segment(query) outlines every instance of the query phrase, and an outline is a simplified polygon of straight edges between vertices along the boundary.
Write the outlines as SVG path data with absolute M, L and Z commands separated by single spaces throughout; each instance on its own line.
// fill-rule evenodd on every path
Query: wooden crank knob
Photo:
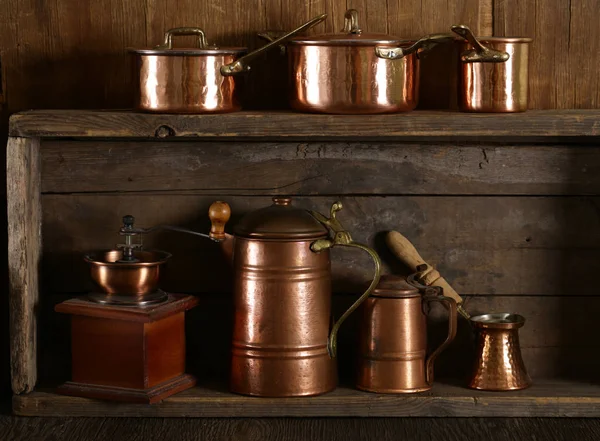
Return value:
M 209 208 L 208 214 L 211 222 L 211 229 L 209 235 L 213 240 L 220 241 L 225 240 L 226 236 L 225 231 L 225 224 L 229 221 L 231 213 L 230 206 L 226 202 L 220 201 L 214 201 Z

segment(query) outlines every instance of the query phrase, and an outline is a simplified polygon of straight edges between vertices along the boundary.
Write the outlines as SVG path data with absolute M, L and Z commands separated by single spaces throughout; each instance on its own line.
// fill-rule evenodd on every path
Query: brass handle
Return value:
M 464 51 L 461 55 L 461 61 L 468 63 L 479 62 L 495 62 L 493 63 L 506 62 L 511 56 L 506 52 L 489 48 L 480 43 L 467 25 L 454 25 L 450 27 L 453 32 L 467 40 L 475 49 Z
M 356 34 L 358 35 L 362 33 L 362 31 L 359 26 L 358 21 L 358 11 L 354 9 L 350 9 L 345 12 L 344 21 L 344 27 L 342 32 L 350 34 Z
M 156 49 L 161 50 L 168 50 L 172 49 L 172 37 L 175 36 L 198 35 L 198 45 L 199 49 L 205 49 L 208 45 L 203 30 L 197 27 L 181 27 L 170 29 L 165 32 L 163 44 L 156 46 Z
M 437 357 L 455 338 L 457 330 L 457 305 L 454 299 L 441 295 L 434 297 L 424 297 L 424 301 L 429 302 L 439 302 L 447 304 L 449 313 L 448 330 L 448 335 L 444 342 L 435 349 L 429 356 L 426 361 L 426 381 L 429 386 L 433 383 L 434 372 L 433 368 L 434 362 Z
M 327 16 L 327 14 L 322 14 L 305 23 L 296 29 L 272 41 L 266 45 L 241 57 L 232 63 L 221 66 L 220 71 L 223 76 L 229 76 L 249 71 L 250 67 L 248 63 L 265 52 L 277 46 L 293 37 L 299 33 L 308 29 L 323 21 Z
M 331 358 L 335 357 L 337 353 L 337 334 L 342 324 L 347 318 L 354 311 L 368 298 L 379 282 L 381 274 L 381 261 L 377 253 L 371 248 L 353 241 L 349 232 L 344 229 L 336 217 L 336 213 L 342 209 L 342 203 L 338 201 L 332 205 L 329 219 L 317 212 L 310 212 L 315 218 L 329 228 L 334 234 L 333 239 L 319 239 L 312 243 L 310 247 L 313 252 L 319 252 L 323 250 L 331 248 L 337 245 L 358 248 L 367 252 L 373 260 L 375 265 L 375 274 L 368 288 L 344 313 L 334 324 L 330 332 L 328 340 L 328 351 Z
M 439 44 L 446 43 L 453 40 L 453 36 L 450 34 L 431 34 L 421 38 L 411 45 L 405 48 L 401 47 L 376 47 L 375 50 L 377 57 L 385 59 L 394 60 L 400 59 L 417 51 L 417 57 L 430 50 L 435 46 Z

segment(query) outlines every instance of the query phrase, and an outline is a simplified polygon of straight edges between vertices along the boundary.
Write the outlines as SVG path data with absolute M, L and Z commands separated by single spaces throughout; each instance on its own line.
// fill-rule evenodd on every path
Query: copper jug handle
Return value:
M 457 330 L 457 304 L 454 299 L 443 295 L 443 289 L 439 287 L 423 285 L 415 280 L 421 277 L 423 271 L 410 275 L 407 279 L 408 283 L 414 286 L 423 292 L 423 300 L 426 302 L 436 302 L 445 303 L 449 312 L 448 325 L 448 333 L 446 338 L 429 356 L 426 361 L 426 381 L 429 386 L 433 383 L 434 373 L 434 361 L 439 355 L 455 338 Z M 424 265 L 420 265 L 419 268 L 427 267 Z
M 353 241 L 349 232 L 344 229 L 336 217 L 336 212 L 342 209 L 342 203 L 338 201 L 333 204 L 331 208 L 330 218 L 327 218 L 323 215 L 317 212 L 311 211 L 311 214 L 320 222 L 329 228 L 334 234 L 333 239 L 319 239 L 312 243 L 310 247 L 313 252 L 319 252 L 323 250 L 331 248 L 337 245 L 342 246 L 358 248 L 367 252 L 373 260 L 375 265 L 375 273 L 370 285 L 367 289 L 344 313 L 333 325 L 328 340 L 328 351 L 331 358 L 335 357 L 337 352 L 337 334 L 342 324 L 347 318 L 353 312 L 368 298 L 379 282 L 381 274 L 381 261 L 377 253 L 371 248 L 367 246 Z

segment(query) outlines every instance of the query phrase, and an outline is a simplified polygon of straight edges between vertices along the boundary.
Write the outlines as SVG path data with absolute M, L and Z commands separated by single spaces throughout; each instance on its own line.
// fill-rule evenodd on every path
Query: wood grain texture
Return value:
M 39 263 L 41 251 L 41 219 L 40 186 L 41 162 L 39 150 L 39 140 L 35 138 L 11 138 L 7 146 L 8 257 L 11 355 L 11 368 L 12 388 L 14 393 L 31 392 L 36 382 L 37 320 Z
M 300 195 L 321 194 L 406 195 L 413 194 L 436 195 L 489 195 L 525 195 L 600 194 L 600 158 L 594 145 L 505 145 L 473 143 L 323 143 L 285 142 L 255 143 L 250 146 L 244 142 L 151 142 L 42 140 L 42 193 L 126 192 L 139 191 L 192 191 L 199 194 L 222 193 L 247 195 L 290 194 Z
M 594 276 L 600 269 L 596 256 L 600 247 L 600 222 L 597 197 L 439 197 L 433 196 L 379 197 L 330 196 L 294 197 L 294 205 L 327 213 L 335 199 L 342 200 L 344 208 L 337 216 L 356 240 L 374 246 L 382 256 L 386 271 L 406 272 L 388 251 L 384 241 L 385 231 L 400 230 L 417 248 L 423 257 L 436 267 L 460 294 L 566 295 L 598 295 Z M 82 256 L 85 252 L 112 247 L 121 240 L 117 234 L 124 214 L 133 214 L 139 226 L 148 227 L 161 224 L 176 225 L 205 232 L 209 230 L 208 208 L 214 200 L 225 200 L 231 205 L 233 215 L 225 230 L 229 231 L 245 212 L 271 205 L 270 197 L 229 196 L 222 194 L 211 196 L 194 195 L 133 193 L 128 195 L 91 193 L 80 195 L 43 195 L 42 200 L 44 215 L 44 266 L 45 288 L 55 292 L 84 292 L 92 288 Z M 163 280 L 164 288 L 176 292 L 228 292 L 229 265 L 218 246 L 210 241 L 170 232 L 149 235 L 144 241 L 145 247 L 162 249 L 173 254 Z M 337 292 L 358 292 L 363 283 L 371 277 L 372 265 L 367 254 L 359 251 L 332 250 L 334 287 Z
M 156 139 L 167 133 L 169 138 L 237 139 L 241 138 L 262 139 L 335 140 L 340 141 L 375 140 L 410 140 L 416 137 L 430 139 L 474 140 L 502 141 L 518 139 L 522 142 L 532 138 L 549 142 L 561 138 L 577 137 L 579 143 L 585 137 L 597 144 L 600 133 L 600 110 L 532 111 L 521 114 L 467 114 L 456 112 L 417 111 L 408 113 L 384 115 L 322 115 L 285 112 L 242 112 L 212 115 L 160 115 L 118 111 L 107 111 L 40 110 L 19 113 L 12 116 L 10 122 L 10 135 L 25 137 L 99 137 L 122 138 L 131 137 Z
M 569 441 L 573 440 L 592 441 L 600 437 L 600 423 L 599 419 L 478 418 L 345 418 L 234 418 L 179 418 L 175 419 L 155 418 L 77 418 L 73 417 L 55 418 L 16 417 L 0 416 L 0 438 L 15 441 L 27 441 L 31 440 L 48 441 L 59 439 L 63 441 L 103 441 L 107 439 L 142 439 L 148 441 L 278 441 L 283 439 L 293 441 L 316 440 L 341 441 L 395 441 L 400 438 L 417 441 L 463 441 L 468 433 L 471 440 L 503 441 L 515 439 L 526 441 L 530 440 L 549 439 L 556 441 Z
M 322 396 L 306 398 L 258 399 L 197 387 L 169 398 L 153 406 L 143 406 L 128 404 L 119 405 L 82 398 L 60 396 L 48 391 L 36 391 L 31 394 L 13 397 L 13 410 L 17 415 L 32 416 L 42 416 L 165 417 L 187 416 L 192 417 L 329 417 L 333 416 L 358 417 L 418 416 L 471 417 L 475 416 L 514 417 L 598 417 L 600 413 L 600 389 L 597 385 L 562 381 L 541 382 L 527 390 L 507 393 L 473 391 L 457 386 L 436 383 L 431 391 L 412 395 L 378 395 L 376 400 L 371 393 L 343 388 Z
M 513 0 L 494 1 L 494 34 L 502 36 L 524 36 L 533 37 L 530 53 L 530 109 L 586 108 L 600 108 L 600 73 L 597 68 L 600 63 L 600 41 L 597 24 L 600 7 L 600 0 L 574 0 L 566 2 L 556 2 L 552 0 L 540 0 L 532 2 Z

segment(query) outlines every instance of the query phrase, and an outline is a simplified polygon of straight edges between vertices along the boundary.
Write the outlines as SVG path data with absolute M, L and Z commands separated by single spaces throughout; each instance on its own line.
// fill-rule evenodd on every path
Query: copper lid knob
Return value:
M 273 202 L 275 205 L 286 206 L 291 205 L 292 199 L 289 197 L 276 196 L 272 198 Z

